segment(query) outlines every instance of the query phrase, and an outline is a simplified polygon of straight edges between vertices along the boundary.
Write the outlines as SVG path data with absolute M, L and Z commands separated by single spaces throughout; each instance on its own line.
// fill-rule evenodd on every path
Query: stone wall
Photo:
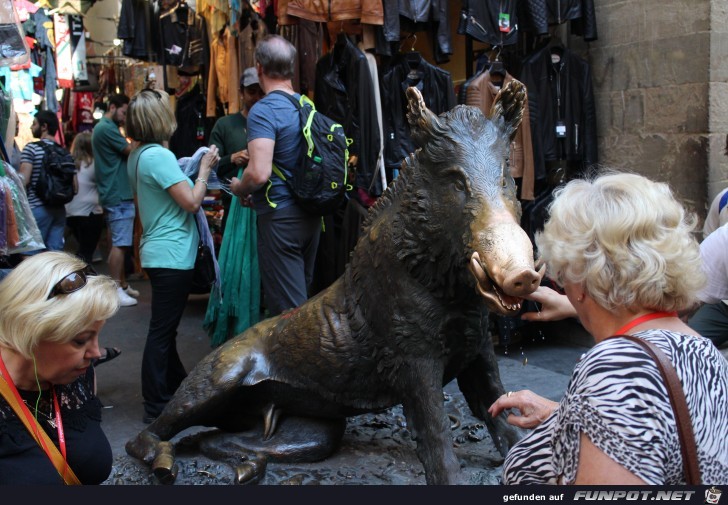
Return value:
M 720 63 L 728 57 L 728 7 L 725 0 L 596 0 L 599 40 L 588 45 L 572 39 L 572 47 L 582 53 L 591 62 L 597 106 L 600 163 L 607 166 L 630 169 L 655 179 L 667 182 L 702 218 L 712 197 L 728 183 L 728 160 L 723 154 L 728 123 L 728 66 Z

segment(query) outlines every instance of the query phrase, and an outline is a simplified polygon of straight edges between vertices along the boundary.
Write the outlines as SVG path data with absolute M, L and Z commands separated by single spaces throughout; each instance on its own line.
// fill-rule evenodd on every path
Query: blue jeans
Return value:
M 31 209 L 46 248 L 46 250 L 57 251 L 63 250 L 64 246 L 64 235 L 66 223 L 66 215 L 64 206 L 55 207 L 39 206 Z M 36 254 L 43 251 L 41 250 L 26 253 L 30 255 Z

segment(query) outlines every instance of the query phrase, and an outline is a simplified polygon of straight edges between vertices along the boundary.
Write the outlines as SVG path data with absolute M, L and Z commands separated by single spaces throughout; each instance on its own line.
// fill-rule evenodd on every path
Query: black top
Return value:
M 66 442 L 68 462 L 82 484 L 100 484 L 110 475 L 112 463 L 112 453 L 110 445 L 101 428 L 101 403 L 93 393 L 94 371 L 90 367 L 88 372 L 71 384 L 64 386 L 54 386 L 60 406 Z M 4 397 L 0 396 L 0 485 L 63 484 L 62 479 L 45 453 L 31 436 Z M 58 448 L 58 431 L 49 424 L 48 419 L 51 412 L 52 398 L 51 390 L 42 390 L 38 408 L 37 420 Z M 27 402 L 30 412 L 34 414 L 39 392 L 19 390 L 21 397 Z

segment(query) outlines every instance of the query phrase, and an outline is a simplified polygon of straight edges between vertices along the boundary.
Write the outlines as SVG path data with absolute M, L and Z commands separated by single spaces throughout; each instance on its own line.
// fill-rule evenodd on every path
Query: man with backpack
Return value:
M 281 36 L 269 35 L 256 46 L 255 56 L 259 82 L 266 96 L 253 106 L 248 117 L 248 148 L 250 160 L 241 180 L 233 177 L 230 189 L 240 198 L 243 205 L 252 206 L 257 214 L 258 255 L 265 305 L 271 317 L 287 309 L 297 307 L 307 300 L 319 241 L 321 217 L 305 211 L 297 202 L 285 181 L 273 171 L 273 166 L 286 177 L 292 177 L 301 160 L 305 142 L 301 130 L 298 107 L 287 97 L 276 92 L 280 91 L 298 100 L 301 96 L 293 90 L 292 83 L 296 58 L 296 48 Z
M 41 140 L 28 143 L 22 151 L 19 173 L 25 184 L 29 204 L 47 250 L 55 251 L 64 249 L 64 236 L 66 221 L 66 216 L 64 204 L 71 200 L 77 189 L 77 185 L 75 165 L 69 152 L 54 141 L 59 128 L 59 120 L 55 113 L 44 109 L 37 113 L 31 126 L 33 137 Z M 38 249 L 27 254 L 35 254 L 43 251 Z

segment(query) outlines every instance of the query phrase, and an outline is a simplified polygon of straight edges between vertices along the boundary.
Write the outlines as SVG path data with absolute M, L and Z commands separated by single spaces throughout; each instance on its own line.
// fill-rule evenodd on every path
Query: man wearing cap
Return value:
M 218 147 L 220 158 L 217 174 L 221 179 L 229 179 L 238 175 L 240 168 L 247 165 L 249 158 L 247 148 L 247 119 L 249 111 L 256 102 L 264 96 L 263 92 L 259 84 L 257 72 L 253 66 L 245 70 L 240 80 L 240 90 L 243 103 L 240 111 L 220 118 L 215 124 L 210 135 L 210 143 Z M 224 208 L 222 226 L 224 230 L 229 212 L 231 197 L 223 193 L 222 201 Z

